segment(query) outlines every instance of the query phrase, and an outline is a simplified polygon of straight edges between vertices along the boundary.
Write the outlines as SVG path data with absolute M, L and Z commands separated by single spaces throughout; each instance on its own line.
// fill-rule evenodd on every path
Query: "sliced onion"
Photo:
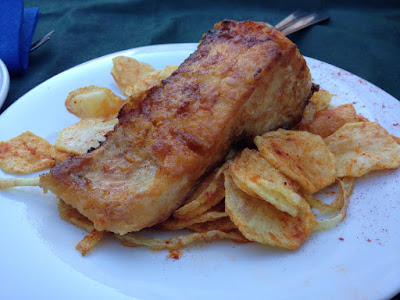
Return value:
M 332 217 L 326 220 L 318 221 L 318 225 L 314 229 L 314 231 L 326 230 L 332 228 L 339 223 L 346 217 L 346 213 L 350 202 L 350 196 L 353 191 L 353 187 L 354 177 L 344 177 L 341 179 L 337 179 L 339 187 L 339 192 L 338 196 L 343 200 L 343 205 L 338 213 Z
M 197 241 L 209 242 L 213 240 L 228 239 L 240 243 L 244 243 L 249 241 L 238 231 L 226 232 L 217 230 L 207 231 L 209 232 L 199 233 L 194 233 L 186 235 L 174 237 L 169 239 L 148 238 L 135 235 L 131 233 L 124 235 L 114 235 L 121 241 L 123 245 L 128 246 L 134 247 L 139 246 L 144 246 L 149 248 L 153 250 L 178 250 L 186 247 L 190 244 Z
M 40 177 L 33 177 L 27 178 L 23 177 L 21 178 L 0 178 L 0 190 L 5 190 L 13 187 L 22 186 L 39 186 L 39 183 Z
M 98 231 L 94 229 L 89 235 L 87 235 L 77 244 L 76 249 L 81 252 L 83 256 L 84 256 L 96 246 L 104 236 L 106 233 L 106 231 Z

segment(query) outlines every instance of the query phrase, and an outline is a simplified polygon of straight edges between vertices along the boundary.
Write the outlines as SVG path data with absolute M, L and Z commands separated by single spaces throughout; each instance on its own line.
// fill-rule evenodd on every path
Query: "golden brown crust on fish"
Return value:
M 162 86 L 151 89 L 140 105 L 126 104 L 119 113 L 119 123 L 100 147 L 86 154 L 72 158 L 53 167 L 50 172 L 41 177 L 41 186 L 51 191 L 91 220 L 98 231 L 106 230 L 122 234 L 148 227 L 167 219 L 176 208 L 180 206 L 201 176 L 213 167 L 222 162 L 232 143 L 243 138 L 249 138 L 288 124 L 294 124 L 299 120 L 311 92 L 311 81 L 309 71 L 296 46 L 280 33 L 262 23 L 250 22 L 222 21 L 205 35 L 194 53 L 190 55 L 172 75 L 162 82 Z

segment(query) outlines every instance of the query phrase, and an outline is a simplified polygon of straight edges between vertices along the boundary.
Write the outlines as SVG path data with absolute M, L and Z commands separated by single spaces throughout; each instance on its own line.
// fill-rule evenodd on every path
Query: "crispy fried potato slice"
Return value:
M 169 239 L 148 238 L 129 233 L 125 235 L 120 235 L 114 234 L 120 240 L 123 245 L 133 247 L 140 246 L 144 246 L 149 248 L 153 250 L 178 250 L 186 247 L 190 244 L 198 241 L 205 242 L 210 242 L 214 240 L 228 239 L 238 243 L 246 243 L 249 241 L 239 232 L 234 231 L 232 232 L 224 232 L 216 230 L 200 233 L 194 233 L 186 235 L 174 237 Z
M 229 217 L 224 217 L 215 220 L 202 223 L 193 224 L 187 227 L 186 228 L 196 232 L 206 232 L 214 230 L 217 230 L 226 232 L 235 229 L 237 229 L 236 225 L 231 221 Z
M 91 86 L 82 87 L 70 92 L 65 101 L 65 105 L 68 111 L 83 119 L 84 118 L 114 117 L 116 117 L 117 114 L 124 102 L 124 100 L 116 95 L 109 89 L 104 87 L 100 87 L 91 85 Z
M 149 64 L 140 62 L 133 58 L 124 56 L 118 56 L 113 59 L 113 67 L 111 73 L 114 79 L 121 90 L 126 96 L 130 96 L 135 95 L 152 87 L 158 84 L 160 80 L 157 78 L 158 72 Z
M 297 216 L 300 203 L 305 201 L 297 192 L 299 187 L 298 184 L 287 177 L 274 167 L 255 150 L 244 149 L 239 157 L 233 160 L 229 168 L 230 173 L 235 183 L 241 190 L 250 195 L 264 200 L 275 206 L 278 209 L 286 212 L 293 216 Z
M 135 94 L 140 90 L 146 90 L 150 88 L 157 83 L 158 79 L 156 77 L 154 83 L 140 83 L 141 80 L 147 75 L 151 73 L 155 73 L 156 71 L 150 64 L 142 63 L 131 57 L 123 56 L 118 56 L 113 59 L 113 67 L 111 70 L 111 74 L 124 95 L 129 96 Z M 141 87 L 139 88 L 139 84 Z
M 119 122 L 117 118 L 110 119 L 110 120 L 102 118 L 86 118 L 60 131 L 56 139 L 55 146 L 58 150 L 74 154 L 82 154 L 87 152 L 91 148 L 97 148 L 100 144 L 100 142 L 104 141 L 106 133 L 113 130 L 114 126 Z
M 334 154 L 336 161 L 336 176 L 340 178 L 345 176 L 358 177 L 364 175 L 373 170 L 391 169 L 399 167 L 400 163 L 400 146 L 384 128 L 375 122 L 360 122 L 356 123 L 348 123 L 344 125 L 338 130 L 324 140 L 330 151 Z
M 321 89 L 320 90 L 315 92 L 312 96 L 309 101 L 315 104 L 316 106 L 316 112 L 323 110 L 328 108 L 330 102 L 331 102 L 333 95 L 328 92 L 328 91 Z
M 77 244 L 76 249 L 81 252 L 82 256 L 84 256 L 94 248 L 106 234 L 106 231 L 98 231 L 94 229 L 89 235 L 87 235 Z
M 391 136 L 400 146 L 400 137 L 399 137 L 392 135 Z
M 309 102 L 306 106 L 303 112 L 302 118 L 300 122 L 296 125 L 294 129 L 297 130 L 305 130 L 307 129 L 307 125 L 314 119 L 314 115 L 315 115 L 317 111 L 316 104 L 312 102 Z
M 160 81 L 165 79 L 170 76 L 173 72 L 177 70 L 179 66 L 177 65 L 167 65 L 162 71 L 161 69 L 157 75 L 157 77 Z
M 219 170 L 214 170 L 201 181 L 199 185 L 196 189 L 188 199 L 185 205 L 180 208 L 174 212 L 173 216 L 176 218 L 185 219 L 189 219 L 194 217 L 200 215 L 212 207 L 216 205 L 223 199 L 225 195 L 224 184 L 224 179 L 223 172 L 219 172 Z
M 20 135 L 7 141 L 0 142 L 0 168 L 5 172 L 13 174 L 27 174 L 43 170 L 49 168 L 58 162 L 67 159 L 70 155 L 57 151 L 55 147 L 46 140 L 36 135 L 29 131 L 26 131 Z
M 154 86 L 160 85 L 162 80 L 170 76 L 178 67 L 177 65 L 168 65 L 162 70 L 155 70 L 151 65 L 141 62 L 139 62 L 134 58 L 123 56 L 118 56 L 113 59 L 113 67 L 111 71 L 112 76 L 123 93 L 127 96 L 131 96 L 136 97 Z
M 369 122 L 369 119 L 368 119 L 361 114 L 357 114 L 357 122 Z
M 82 229 L 90 233 L 94 230 L 94 226 L 92 222 L 84 216 L 76 209 L 66 203 L 60 199 L 59 198 L 58 204 L 58 208 L 60 216 L 62 219 Z
M 325 90 L 322 90 L 322 89 L 315 92 L 314 93 L 310 99 L 303 112 L 303 115 L 301 121 L 296 125 L 295 129 L 300 130 L 305 130 L 307 129 L 307 125 L 313 120 L 316 113 L 325 110 L 329 108 L 329 104 L 332 98 L 331 94 Z
M 226 171 L 225 179 L 226 199 L 225 197 L 226 212 L 230 218 L 244 236 L 251 241 L 253 241 L 268 245 L 281 247 L 289 249 L 297 249 L 306 239 L 317 224 L 315 216 L 309 206 L 305 201 L 301 204 L 299 212 L 297 217 L 293 217 L 287 213 L 279 210 L 268 202 L 255 197 L 250 196 L 237 187 L 233 181 L 232 177 Z
M 310 132 L 318 135 L 324 138 L 332 134 L 342 126 L 347 123 L 358 122 L 358 117 L 355 109 L 352 104 L 345 104 L 335 108 L 326 110 L 320 111 L 315 114 L 314 118 L 307 126 L 306 130 Z
M 304 131 L 296 131 L 280 129 L 276 131 L 267 133 L 262 136 L 257 136 L 254 140 L 261 155 L 272 165 L 283 173 L 288 177 L 298 182 L 304 190 L 313 193 L 331 184 L 335 181 L 335 158 L 326 145 L 320 136 Z

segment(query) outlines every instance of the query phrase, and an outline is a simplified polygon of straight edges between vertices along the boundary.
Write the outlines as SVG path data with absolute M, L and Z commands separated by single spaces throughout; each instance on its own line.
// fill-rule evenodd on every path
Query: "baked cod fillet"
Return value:
M 184 201 L 203 174 L 221 163 L 233 143 L 241 139 L 253 137 L 289 124 L 294 124 L 301 118 L 303 110 L 311 94 L 311 83 L 310 74 L 305 61 L 294 44 L 277 31 L 264 24 L 249 21 L 239 22 L 227 20 L 219 23 L 202 38 L 196 51 L 187 58 L 178 69 L 158 87 L 152 88 L 142 102 L 132 101 L 121 109 L 115 129 L 106 136 L 106 141 L 98 148 L 58 164 L 40 178 L 40 184 L 45 190 L 49 190 L 91 220 L 97 230 L 105 230 L 121 234 L 151 226 L 168 218 Z

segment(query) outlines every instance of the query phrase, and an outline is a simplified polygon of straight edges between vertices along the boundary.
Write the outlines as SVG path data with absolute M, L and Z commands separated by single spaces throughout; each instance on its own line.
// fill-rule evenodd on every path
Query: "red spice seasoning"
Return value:
M 177 250 L 169 250 L 169 253 L 168 258 L 174 259 L 175 260 L 179 260 L 180 258 L 183 254 L 181 251 Z

